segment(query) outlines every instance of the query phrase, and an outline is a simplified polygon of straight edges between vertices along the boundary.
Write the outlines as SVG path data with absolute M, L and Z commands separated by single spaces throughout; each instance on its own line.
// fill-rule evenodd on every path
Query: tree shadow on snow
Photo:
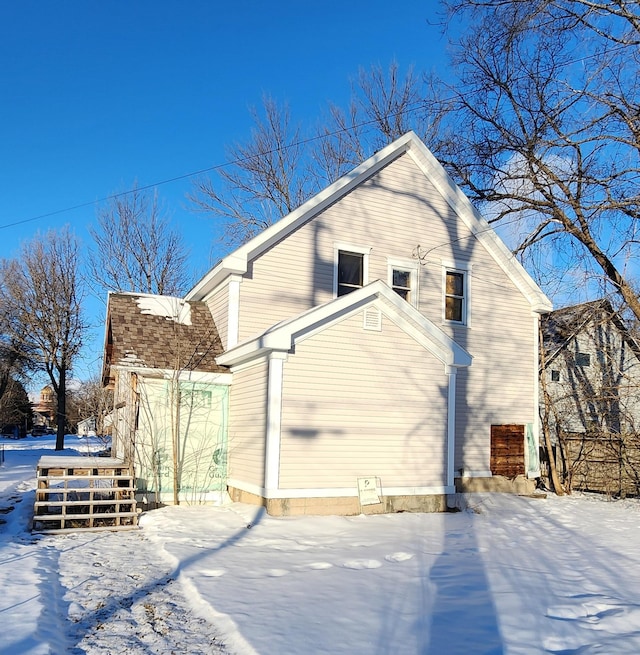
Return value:
M 78 634 L 73 641 L 80 643 L 84 637 L 97 627 L 108 622 L 121 610 L 127 610 L 154 592 L 176 580 L 183 569 L 203 558 L 236 544 L 246 536 L 248 528 L 258 525 L 264 518 L 266 511 L 264 507 L 260 507 L 249 524 L 241 528 L 218 545 L 204 550 L 178 562 L 173 570 L 150 581 L 142 587 L 137 588 L 130 593 L 112 597 L 108 603 L 95 611 L 92 617 L 83 619 L 82 625 L 83 629 L 82 634 Z M 84 655 L 85 651 L 76 646 L 67 651 L 71 655 Z M 145 644 L 140 641 L 139 646 L 146 648 Z
M 429 639 L 421 655 L 503 655 L 504 650 L 495 607 L 473 525 L 473 514 L 466 513 L 450 517 L 452 525 L 446 529 L 442 551 L 429 573 L 430 581 L 434 592 Z

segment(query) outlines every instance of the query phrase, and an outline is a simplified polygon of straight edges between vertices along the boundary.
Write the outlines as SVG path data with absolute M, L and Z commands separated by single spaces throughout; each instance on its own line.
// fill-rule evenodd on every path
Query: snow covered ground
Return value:
M 473 497 L 471 510 L 443 515 L 400 514 L 375 516 L 272 519 L 254 506 L 235 504 L 222 507 L 169 507 L 144 514 L 139 530 L 120 532 L 82 532 L 60 535 L 32 535 L 28 529 L 34 499 L 35 465 L 41 454 L 53 454 L 53 436 L 5 442 L 5 463 L 0 468 L 0 599 L 0 655 L 33 654 L 234 654 L 241 655 L 368 654 L 472 655 L 476 654 L 637 655 L 640 651 L 640 507 L 638 500 L 613 501 L 586 495 L 542 500 L 501 495 Z M 87 440 L 68 436 L 66 453 L 91 449 Z

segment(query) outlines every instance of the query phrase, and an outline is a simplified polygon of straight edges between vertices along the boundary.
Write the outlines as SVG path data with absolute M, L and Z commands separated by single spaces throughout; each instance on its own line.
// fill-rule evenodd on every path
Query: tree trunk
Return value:
M 172 438 L 173 460 L 173 497 L 175 505 L 179 505 L 180 477 L 181 469 L 179 460 L 180 452 L 180 446 L 179 442 L 180 436 L 180 409 L 181 395 L 179 381 L 176 381 L 175 384 L 173 396 L 174 410 L 173 415 Z
M 57 387 L 57 413 L 56 411 L 57 428 L 56 445 L 55 450 L 59 451 L 64 449 L 64 440 L 66 425 L 66 371 L 63 366 L 61 371 Z
M 546 354 L 544 348 L 544 339 L 541 325 L 539 328 L 539 341 L 540 361 L 539 378 L 542 388 L 544 403 L 544 413 L 542 422 L 542 426 L 548 460 L 550 476 L 555 493 L 560 497 L 565 493 L 559 478 L 557 470 L 549 432 L 549 413 L 551 409 L 551 403 L 546 384 Z

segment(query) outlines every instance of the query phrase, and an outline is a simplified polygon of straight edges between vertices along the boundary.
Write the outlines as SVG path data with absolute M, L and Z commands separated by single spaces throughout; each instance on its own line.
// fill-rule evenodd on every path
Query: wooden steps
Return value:
M 81 529 L 98 530 L 119 530 L 136 528 L 138 515 L 135 498 L 135 480 L 130 466 L 119 460 L 112 458 L 48 456 L 40 458 L 37 468 L 37 484 L 32 531 L 43 533 L 67 532 Z

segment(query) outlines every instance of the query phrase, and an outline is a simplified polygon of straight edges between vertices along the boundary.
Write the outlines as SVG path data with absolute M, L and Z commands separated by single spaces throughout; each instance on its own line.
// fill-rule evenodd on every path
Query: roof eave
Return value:
M 359 184 L 405 152 L 415 143 L 420 143 L 414 132 L 409 132 L 404 135 L 375 154 L 350 172 L 346 174 L 304 203 L 295 210 L 267 228 L 226 257 L 187 293 L 185 300 L 202 300 L 229 276 L 233 274 L 241 275 L 247 272 L 249 261 L 262 253 L 305 222 L 349 192 Z
M 398 315 L 408 315 L 415 324 L 419 325 L 429 344 L 429 349 L 446 365 L 457 367 L 471 366 L 472 358 L 466 351 L 441 330 L 393 291 L 387 284 L 379 279 L 358 290 L 330 301 L 273 326 L 257 337 L 246 341 L 217 357 L 216 362 L 221 365 L 236 366 L 261 357 L 273 351 L 290 352 L 296 342 L 301 336 L 323 328 L 346 315 L 351 314 L 379 298 L 383 298 L 394 307 Z

